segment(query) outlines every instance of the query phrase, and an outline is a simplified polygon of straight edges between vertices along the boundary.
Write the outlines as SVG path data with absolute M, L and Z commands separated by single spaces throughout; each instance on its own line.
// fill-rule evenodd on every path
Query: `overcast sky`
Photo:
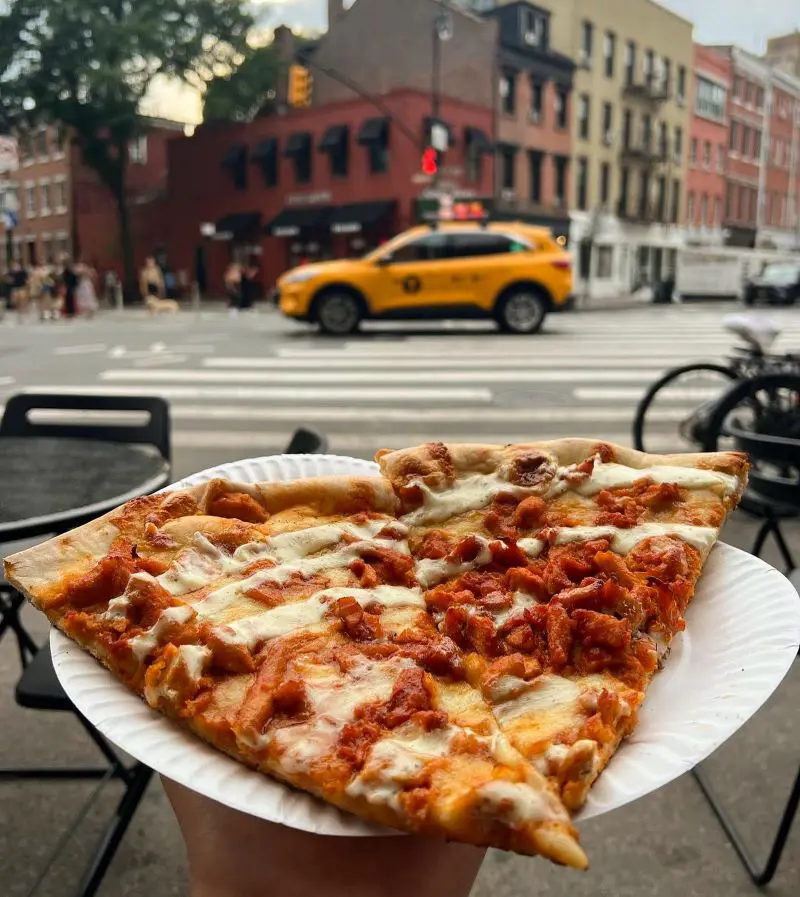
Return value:
M 800 28 L 800 0 L 661 0 L 662 5 L 695 22 L 697 41 L 709 43 L 735 43 L 758 53 L 764 48 L 767 37 Z M 270 19 L 284 20 L 287 24 L 315 30 L 324 29 L 326 21 L 326 0 L 253 0 L 271 9 Z
M 758 54 L 765 49 L 767 37 L 788 32 L 800 28 L 800 0 L 661 0 L 662 5 L 695 22 L 695 39 L 704 43 L 734 43 Z M 263 14 L 259 16 L 259 24 L 272 28 L 282 23 L 305 31 L 322 31 L 326 26 L 326 0 L 250 0 L 254 9 L 263 9 Z M 189 89 L 179 91 L 172 85 L 159 85 L 152 95 L 148 110 L 155 114 L 171 115 L 185 121 L 198 121 L 200 114 L 199 98 Z M 352 5 L 353 0 L 345 0 L 345 5 Z

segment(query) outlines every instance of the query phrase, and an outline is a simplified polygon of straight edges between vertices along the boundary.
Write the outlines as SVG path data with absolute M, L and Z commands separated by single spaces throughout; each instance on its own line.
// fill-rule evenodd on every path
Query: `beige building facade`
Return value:
M 577 63 L 572 99 L 572 177 L 586 176 L 582 189 L 571 188 L 571 242 L 579 251 L 582 292 L 599 298 L 632 291 L 667 275 L 675 267 L 676 253 L 684 239 L 686 162 L 690 120 L 693 53 L 692 24 L 650 0 L 535 0 L 536 5 L 550 13 L 550 46 Z

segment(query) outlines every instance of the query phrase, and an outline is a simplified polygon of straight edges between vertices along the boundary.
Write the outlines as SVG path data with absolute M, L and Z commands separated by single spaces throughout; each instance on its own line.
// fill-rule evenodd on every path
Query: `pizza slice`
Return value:
M 135 500 L 99 521 L 6 560 L 7 576 L 48 618 L 155 708 L 236 759 L 373 822 L 410 831 L 545 856 L 570 866 L 585 867 L 586 860 L 555 788 L 513 746 L 499 728 L 483 695 L 469 684 L 460 650 L 436 628 L 428 612 L 407 540 L 408 527 L 395 518 L 397 499 L 383 480 L 336 478 L 244 486 L 219 479 L 193 489 Z
M 515 746 L 559 787 L 564 804 L 573 811 L 582 805 L 591 785 L 634 725 L 649 683 L 668 652 L 672 638 L 684 628 L 684 614 L 704 565 L 728 513 L 736 507 L 747 479 L 747 459 L 737 454 L 654 456 L 584 440 L 563 440 L 549 443 L 503 447 L 435 444 L 379 455 L 380 466 L 393 485 L 401 503 L 400 519 L 409 527 L 408 543 L 418 560 L 417 577 L 438 630 L 465 651 L 469 681 L 489 700 L 498 723 Z

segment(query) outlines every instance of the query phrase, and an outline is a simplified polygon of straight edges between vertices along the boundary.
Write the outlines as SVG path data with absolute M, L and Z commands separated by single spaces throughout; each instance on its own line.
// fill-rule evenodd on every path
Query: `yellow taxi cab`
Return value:
M 566 305 L 573 292 L 572 258 L 547 229 L 514 222 L 479 223 L 463 223 L 413 227 L 362 258 L 323 262 L 301 266 L 284 274 L 277 282 L 277 302 L 282 313 L 294 319 L 316 324 L 322 332 L 338 336 L 354 332 L 364 319 L 442 319 L 472 317 L 493 318 L 503 331 L 527 335 L 540 330 L 548 313 Z

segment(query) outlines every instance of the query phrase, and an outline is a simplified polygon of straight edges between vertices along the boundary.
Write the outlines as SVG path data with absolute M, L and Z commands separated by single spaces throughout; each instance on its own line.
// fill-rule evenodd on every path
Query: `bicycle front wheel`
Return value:
M 633 426 L 633 441 L 636 449 L 653 453 L 683 453 L 701 450 L 705 438 L 704 427 L 711 410 L 738 376 L 730 367 L 709 363 L 696 363 L 672 369 L 651 386 L 638 405 Z

